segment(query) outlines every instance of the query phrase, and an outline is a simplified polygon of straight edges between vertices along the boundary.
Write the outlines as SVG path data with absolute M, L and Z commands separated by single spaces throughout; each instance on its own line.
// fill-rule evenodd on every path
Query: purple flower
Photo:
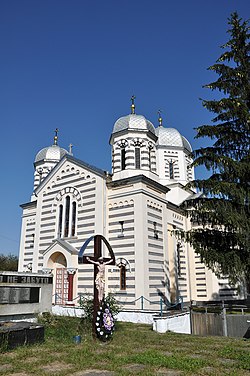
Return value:
M 113 318 L 110 312 L 108 311 L 110 310 L 105 310 L 105 313 L 103 315 L 103 322 L 105 329 L 109 330 L 110 331 L 114 325 Z

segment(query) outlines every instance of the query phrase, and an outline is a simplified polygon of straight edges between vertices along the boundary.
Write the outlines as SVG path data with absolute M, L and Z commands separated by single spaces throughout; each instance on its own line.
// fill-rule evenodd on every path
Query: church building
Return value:
M 159 309 L 160 296 L 164 296 L 168 302 L 174 304 L 181 299 L 184 303 L 223 299 L 239 298 L 238 291 L 228 285 L 228 280 L 218 278 L 205 266 L 189 244 L 182 243 L 171 233 L 175 229 L 191 229 L 191 223 L 183 214 L 180 205 L 198 193 L 186 188 L 186 184 L 194 178 L 194 170 L 192 166 L 192 148 L 188 140 L 176 129 L 163 126 L 160 113 L 157 127 L 143 116 L 135 113 L 135 105 L 132 97 L 131 113 L 118 119 L 115 123 L 111 132 L 110 143 L 112 151 L 112 169 L 110 173 L 88 164 L 78 159 L 69 151 L 59 146 L 57 129 L 53 145 L 44 148 L 37 153 L 34 163 L 34 186 L 30 201 L 20 206 L 23 210 L 19 260 L 19 271 L 53 273 L 53 304 L 77 304 L 79 296 L 93 293 L 93 264 L 78 264 L 78 254 L 85 241 L 94 235 L 99 234 L 105 237 L 111 246 L 115 256 L 115 265 L 107 265 L 105 273 L 105 290 L 114 294 L 126 309 L 140 309 L 142 296 L 144 300 L 144 308 Z M 90 241 L 85 252 L 86 256 L 93 255 L 93 245 Z M 104 247 L 103 251 L 108 257 L 108 250 Z

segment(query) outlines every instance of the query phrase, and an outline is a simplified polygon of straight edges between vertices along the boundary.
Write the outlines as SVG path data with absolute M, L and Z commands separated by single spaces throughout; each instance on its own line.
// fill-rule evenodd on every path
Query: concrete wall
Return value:
M 52 312 L 52 282 L 53 280 L 51 275 L 29 273 L 7 272 L 0 272 L 0 321 L 4 321 L 14 319 L 29 317 L 29 318 L 41 312 Z
M 190 315 L 189 311 L 188 313 L 179 314 L 172 316 L 161 318 L 154 318 L 153 329 L 153 330 L 158 332 L 161 333 L 166 333 L 167 331 L 171 331 L 177 333 L 191 334 Z

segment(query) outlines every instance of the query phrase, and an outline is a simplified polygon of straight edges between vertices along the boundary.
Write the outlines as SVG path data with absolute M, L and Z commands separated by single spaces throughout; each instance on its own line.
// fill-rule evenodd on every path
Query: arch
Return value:
M 55 197 L 53 203 L 52 207 L 51 212 L 54 212 L 55 211 L 57 206 L 61 203 L 63 198 L 66 194 L 70 194 L 70 196 L 77 201 L 79 206 L 81 206 L 82 202 L 81 203 L 82 199 L 80 191 L 77 188 L 69 186 L 60 190 Z
M 83 263 L 84 259 L 84 252 L 87 247 L 92 240 L 97 241 L 98 239 L 98 238 L 103 241 L 107 248 L 110 254 L 110 256 L 114 261 L 115 263 L 115 256 L 112 248 L 106 238 L 102 235 L 97 234 L 97 235 L 92 236 L 86 240 L 84 244 L 82 246 L 79 252 L 78 257 L 78 263 L 81 264 Z
M 57 267 L 67 267 L 67 262 L 66 258 L 64 254 L 58 251 L 57 251 L 50 255 L 50 256 L 47 263 L 47 267 L 53 269 L 55 269 Z
M 59 251 L 55 251 L 57 252 L 52 253 L 49 258 L 47 262 L 47 267 L 53 270 L 54 279 L 53 286 L 53 295 L 54 297 L 53 302 L 60 305 L 65 303 L 68 299 L 68 281 L 67 264 L 67 260 L 64 254 Z

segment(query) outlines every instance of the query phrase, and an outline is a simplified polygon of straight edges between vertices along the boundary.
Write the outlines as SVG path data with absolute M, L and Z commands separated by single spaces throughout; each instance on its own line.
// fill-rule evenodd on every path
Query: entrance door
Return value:
M 58 305 L 63 305 L 67 302 L 68 298 L 68 276 L 67 269 L 65 268 L 56 268 L 56 274 L 55 299 L 55 304 Z

